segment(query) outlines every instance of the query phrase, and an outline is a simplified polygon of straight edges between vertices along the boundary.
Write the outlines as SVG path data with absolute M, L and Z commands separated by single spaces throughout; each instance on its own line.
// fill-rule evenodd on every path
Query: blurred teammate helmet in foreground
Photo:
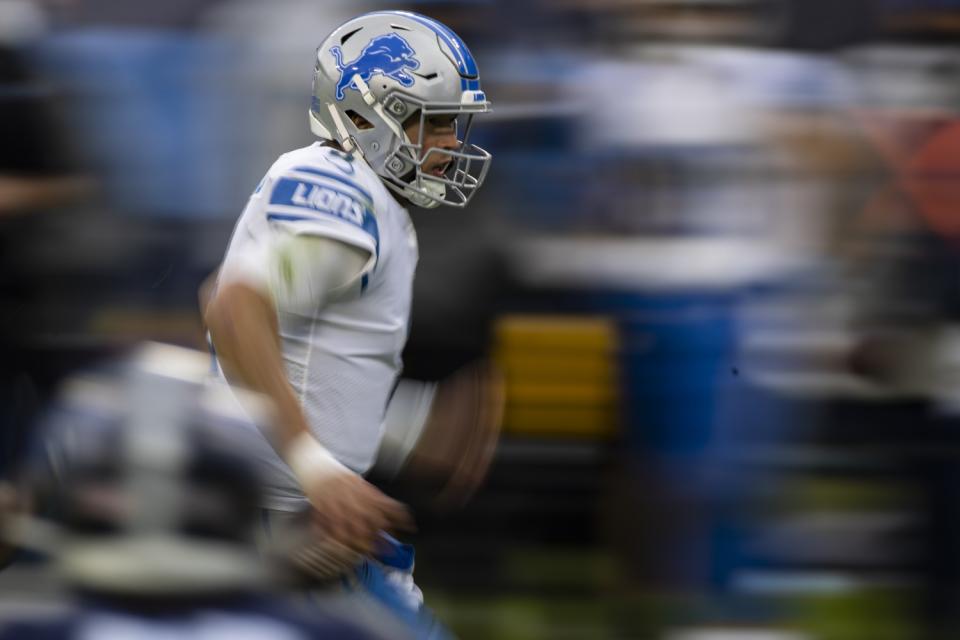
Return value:
M 461 207 L 467 203 L 485 178 L 491 155 L 468 141 L 473 115 L 489 112 L 491 106 L 481 88 L 477 66 L 465 44 L 451 29 L 428 17 L 406 11 L 384 11 L 365 14 L 347 22 L 330 34 L 317 49 L 312 104 L 309 114 L 312 132 L 320 138 L 336 141 L 348 152 L 360 154 L 390 189 L 417 205 L 430 208 L 442 204 Z M 457 117 L 458 149 L 447 150 L 434 149 L 423 156 L 425 120 L 435 116 Z M 450 166 L 442 177 L 423 172 L 422 168 L 435 152 L 451 157 Z M 420 118 L 420 139 L 410 141 L 403 128 L 411 117 Z M 368 124 L 356 125 L 357 116 Z
M 235 420 L 242 420 L 223 387 L 203 385 L 210 359 L 198 352 L 153 343 L 142 348 L 110 375 L 84 375 L 69 381 L 44 424 L 46 461 L 52 471 L 32 486 L 40 509 L 52 516 L 46 523 L 52 538 L 47 548 L 71 583 L 90 590 L 149 596 L 240 589 L 260 584 L 266 577 L 252 542 L 258 515 L 259 481 L 249 457 L 235 444 Z

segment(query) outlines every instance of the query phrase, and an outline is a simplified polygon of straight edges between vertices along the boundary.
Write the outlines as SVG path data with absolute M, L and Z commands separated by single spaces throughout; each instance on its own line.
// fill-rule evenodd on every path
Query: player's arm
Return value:
M 270 295 L 249 282 L 239 280 L 220 284 L 207 303 L 204 315 L 220 363 L 228 379 L 266 395 L 272 400 L 278 416 L 275 443 L 279 450 L 286 450 L 299 434 L 308 430 L 297 399 L 287 379 L 280 350 L 276 311 Z
M 439 498 L 442 504 L 459 504 L 465 502 L 483 482 L 490 466 L 499 436 L 504 400 L 503 380 L 499 370 L 490 362 L 478 362 L 464 368 L 438 383 L 424 383 L 407 380 L 401 381 L 388 406 L 384 427 L 384 436 L 376 465 L 380 471 L 389 475 L 402 475 L 440 482 L 445 486 Z
M 220 362 L 228 379 L 265 394 L 272 399 L 279 414 L 279 424 L 274 441 L 279 451 L 286 452 L 298 437 L 308 434 L 309 430 L 298 399 L 288 380 L 281 353 L 277 313 L 278 306 L 288 310 L 308 312 L 320 307 L 339 290 L 359 278 L 368 259 L 367 252 L 338 241 L 318 236 L 297 235 L 280 237 L 241 265 L 231 267 L 214 288 L 206 283 L 206 291 L 201 291 L 201 304 L 205 303 L 204 316 Z
M 204 316 L 220 362 L 228 378 L 266 395 L 274 402 L 278 420 L 272 444 L 291 467 L 308 498 L 321 517 L 325 529 L 333 538 L 362 553 L 369 552 L 375 543 L 378 530 L 408 525 L 409 516 L 401 505 L 382 494 L 356 474 L 344 467 L 311 435 L 297 395 L 288 380 L 282 357 L 278 328 L 277 307 L 292 310 L 314 310 L 360 277 L 369 261 L 369 252 L 329 238 L 306 235 L 282 236 L 260 256 L 254 256 L 249 269 L 231 267 L 220 279 L 206 306 Z

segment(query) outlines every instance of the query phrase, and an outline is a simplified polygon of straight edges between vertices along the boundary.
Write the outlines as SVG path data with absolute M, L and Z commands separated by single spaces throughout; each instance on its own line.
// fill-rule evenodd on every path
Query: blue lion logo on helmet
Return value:
M 340 46 L 334 46 L 330 49 L 341 75 L 336 88 L 336 98 L 339 102 L 344 99 L 344 90 L 348 88 L 359 90 L 354 81 L 354 77 L 358 74 L 365 83 L 374 75 L 381 74 L 393 79 L 405 87 L 414 85 L 414 78 L 407 73 L 406 69 L 418 69 L 421 63 L 414 57 L 416 53 L 402 37 L 394 33 L 374 37 L 354 61 L 344 65 Z

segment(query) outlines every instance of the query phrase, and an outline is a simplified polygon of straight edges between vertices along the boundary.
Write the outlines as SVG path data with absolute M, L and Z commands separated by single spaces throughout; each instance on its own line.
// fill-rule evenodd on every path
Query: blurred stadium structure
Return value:
M 960 630 L 960 451 L 958 443 L 960 268 L 960 2 L 951 0 L 453 0 L 410 3 L 408 7 L 446 22 L 471 43 L 496 111 L 475 129 L 495 157 L 486 188 L 466 212 L 412 212 L 422 247 L 406 375 L 435 380 L 480 355 L 493 354 L 508 376 L 505 436 L 487 488 L 461 512 L 436 512 L 409 487 L 387 487 L 419 508 L 420 583 L 443 618 L 464 638 L 955 638 Z M 110 0 L 0 1 L 0 306 L 0 400 L 4 472 L 13 474 L 35 413 L 65 374 L 149 337 L 197 347 L 203 343 L 194 296 L 201 279 L 214 268 L 244 201 L 276 154 L 310 142 L 305 115 L 314 47 L 334 24 L 382 2 L 197 0 L 144 4 Z

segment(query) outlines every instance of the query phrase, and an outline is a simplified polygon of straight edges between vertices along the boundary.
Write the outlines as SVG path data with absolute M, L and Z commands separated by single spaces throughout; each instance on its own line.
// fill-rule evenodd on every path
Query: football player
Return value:
M 324 538 L 316 563 L 327 572 L 332 548 L 345 551 L 338 559 L 388 606 L 415 619 L 421 600 L 409 577 L 413 563 L 412 551 L 384 533 L 412 526 L 408 510 L 364 480 L 384 440 L 394 448 L 385 456 L 395 468 L 410 460 L 449 474 L 449 488 L 463 498 L 477 486 L 489 465 L 498 434 L 500 395 L 496 375 L 478 366 L 438 386 L 397 385 L 408 328 L 414 272 L 418 258 L 417 238 L 405 207 L 465 206 L 484 181 L 491 155 L 468 141 L 472 119 L 491 110 L 473 57 L 464 42 L 444 24 L 411 12 L 385 11 L 362 15 L 340 26 L 317 48 L 309 122 L 318 142 L 282 155 L 265 174 L 239 219 L 216 280 L 201 300 L 217 363 L 228 381 L 267 394 L 277 407 L 280 428 L 265 436 L 261 459 L 270 472 L 266 489 L 272 529 L 308 524 Z

